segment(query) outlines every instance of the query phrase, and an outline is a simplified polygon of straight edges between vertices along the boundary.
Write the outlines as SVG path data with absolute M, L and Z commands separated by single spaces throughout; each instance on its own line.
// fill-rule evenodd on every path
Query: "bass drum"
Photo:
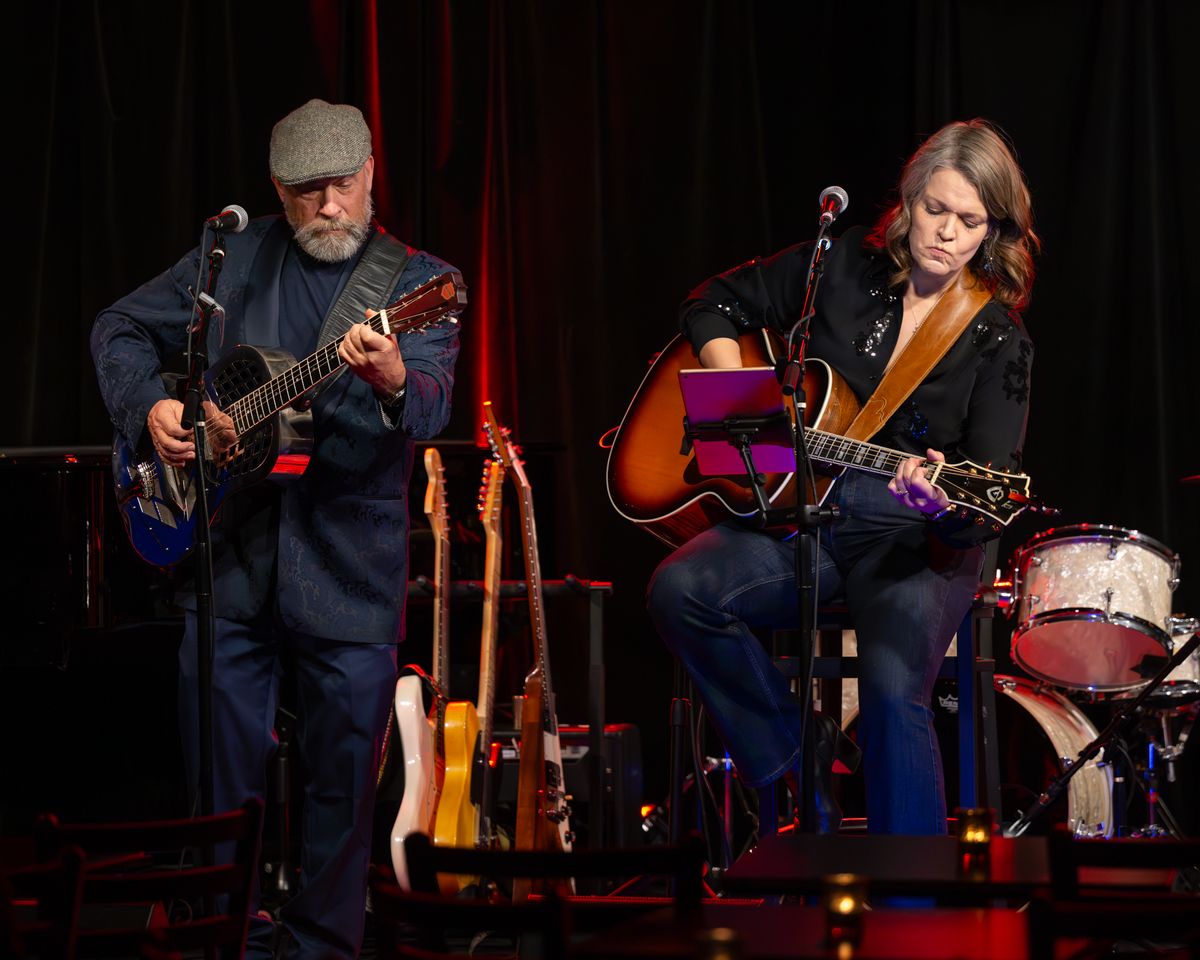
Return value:
M 996 675 L 994 679 L 997 694 L 997 719 L 1002 752 L 1000 759 L 1002 775 L 1002 821 L 1007 824 L 1016 819 L 1019 811 L 1026 810 L 1051 781 L 1060 774 L 1099 733 L 1080 708 L 1059 691 L 1023 678 Z M 1059 798 L 1057 817 L 1053 806 L 1046 822 L 1065 822 L 1076 837 L 1112 836 L 1114 831 L 1113 812 L 1113 775 L 1111 766 L 1093 759 L 1070 780 L 1066 804 Z M 1044 824 L 1040 830 L 1035 823 L 1033 832 L 1046 832 Z M 1042 749 L 1031 748 L 1036 742 Z
M 1059 692 L 1023 678 L 996 675 L 995 682 L 998 694 L 996 704 L 1000 746 L 1001 788 L 1000 823 L 1012 823 L 1064 768 L 1063 757 L 1072 759 L 1097 736 L 1097 730 L 1080 708 Z M 1061 798 L 1028 831 L 1032 834 L 1047 833 L 1055 823 L 1066 823 L 1077 836 L 1111 836 L 1113 832 L 1112 768 L 1092 761 L 1072 779 L 1065 798 Z M 958 806 L 957 720 L 957 697 L 954 683 L 940 680 L 935 686 L 933 700 L 934 723 L 942 753 L 948 811 Z M 862 768 L 856 774 L 833 777 L 845 818 L 865 817 L 865 800 Z M 848 681 L 844 686 L 844 707 L 849 709 L 844 727 L 849 736 L 857 738 L 857 684 Z

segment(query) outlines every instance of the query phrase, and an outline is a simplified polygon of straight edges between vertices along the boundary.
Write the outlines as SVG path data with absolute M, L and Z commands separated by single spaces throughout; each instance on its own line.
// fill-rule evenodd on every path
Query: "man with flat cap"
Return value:
M 346 332 L 340 351 L 347 368 L 320 389 L 313 403 L 314 446 L 306 472 L 286 485 L 262 482 L 228 497 L 213 524 L 216 623 L 213 708 L 215 809 L 235 809 L 248 797 L 266 794 L 266 770 L 275 750 L 273 729 L 282 664 L 294 670 L 298 708 L 296 740 L 306 781 L 300 889 L 281 911 L 288 957 L 353 957 L 360 949 L 378 750 L 394 684 L 407 578 L 408 488 L 416 440 L 433 437 L 448 423 L 458 327 L 449 317 L 415 333 L 384 337 L 357 320 L 452 267 L 393 239 L 373 221 L 371 135 L 358 108 L 312 100 L 283 118 L 271 133 L 269 166 L 284 215 L 255 219 L 243 233 L 230 235 L 215 298 L 227 310 L 223 324 L 211 324 L 208 347 L 213 362 L 238 342 L 283 348 L 299 359 Z M 119 433 L 132 445 L 148 437 L 164 462 L 179 467 L 195 460 L 191 436 L 180 427 L 181 404 L 166 393 L 158 375 L 164 359 L 184 349 L 200 249 L 192 250 L 174 266 L 99 314 L 91 338 L 101 392 Z M 190 782 L 198 777 L 195 598 L 186 597 L 186 628 L 180 651 L 181 722 Z M 268 919 L 252 918 L 247 956 L 270 956 L 274 931 Z

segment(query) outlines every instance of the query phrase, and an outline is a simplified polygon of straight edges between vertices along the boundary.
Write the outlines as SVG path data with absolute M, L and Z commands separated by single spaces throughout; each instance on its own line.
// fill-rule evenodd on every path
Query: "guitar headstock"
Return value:
M 478 502 L 480 517 L 486 533 L 493 538 L 500 534 L 500 518 L 505 468 L 502 462 L 496 459 L 490 459 L 484 465 Z
M 425 450 L 423 458 L 424 466 L 428 481 L 426 489 L 423 509 L 436 539 L 448 538 L 448 512 L 445 491 L 443 466 L 438 449 L 430 446 Z
M 981 514 L 1005 526 L 1034 502 L 1031 492 L 1031 480 L 1027 475 L 1004 472 L 975 464 L 965 460 L 958 463 L 941 465 L 931 479 L 939 487 L 944 490 L 952 506 Z
M 423 333 L 429 325 L 444 318 L 453 323 L 458 323 L 458 315 L 467 304 L 466 288 L 461 275 L 456 271 L 446 271 L 414 289 L 389 305 L 377 315 L 383 335 L 411 332 Z
M 512 471 L 515 483 L 523 491 L 531 490 L 531 486 L 524 471 L 524 464 L 521 458 L 521 448 L 512 440 L 511 431 L 499 422 L 492 403 L 490 400 L 483 403 L 486 418 L 483 428 L 489 442 L 493 456 L 503 464 L 506 470 Z

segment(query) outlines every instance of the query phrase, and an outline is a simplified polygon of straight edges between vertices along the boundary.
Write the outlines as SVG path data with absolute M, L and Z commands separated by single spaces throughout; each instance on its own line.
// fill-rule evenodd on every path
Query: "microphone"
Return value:
M 820 214 L 819 222 L 823 225 L 829 225 L 843 212 L 847 209 L 849 201 L 846 191 L 839 186 L 829 186 L 822 191 L 819 198 Z
M 231 204 L 218 215 L 208 218 L 204 225 L 213 230 L 235 233 L 241 232 L 247 225 L 249 221 L 248 215 L 244 208 L 239 205 Z

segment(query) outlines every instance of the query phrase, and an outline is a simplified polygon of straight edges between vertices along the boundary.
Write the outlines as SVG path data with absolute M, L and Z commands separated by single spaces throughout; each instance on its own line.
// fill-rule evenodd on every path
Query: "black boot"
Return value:
M 857 770 L 861 760 L 861 750 L 837 725 L 829 715 L 814 711 L 814 745 L 816 769 L 815 784 L 815 809 L 817 821 L 817 832 L 823 834 L 836 834 L 842 821 L 841 809 L 835 798 L 833 788 L 833 769 L 835 761 L 839 762 L 851 773 Z M 785 781 L 794 799 L 799 800 L 799 786 L 796 770 L 790 770 L 785 776 Z
M 817 771 L 816 784 L 816 810 L 819 834 L 837 834 L 842 821 L 842 811 L 835 798 L 833 783 L 834 764 L 839 761 L 850 774 L 856 771 L 861 761 L 861 750 L 838 726 L 832 717 L 815 710 L 812 717 L 814 724 L 814 748 Z

